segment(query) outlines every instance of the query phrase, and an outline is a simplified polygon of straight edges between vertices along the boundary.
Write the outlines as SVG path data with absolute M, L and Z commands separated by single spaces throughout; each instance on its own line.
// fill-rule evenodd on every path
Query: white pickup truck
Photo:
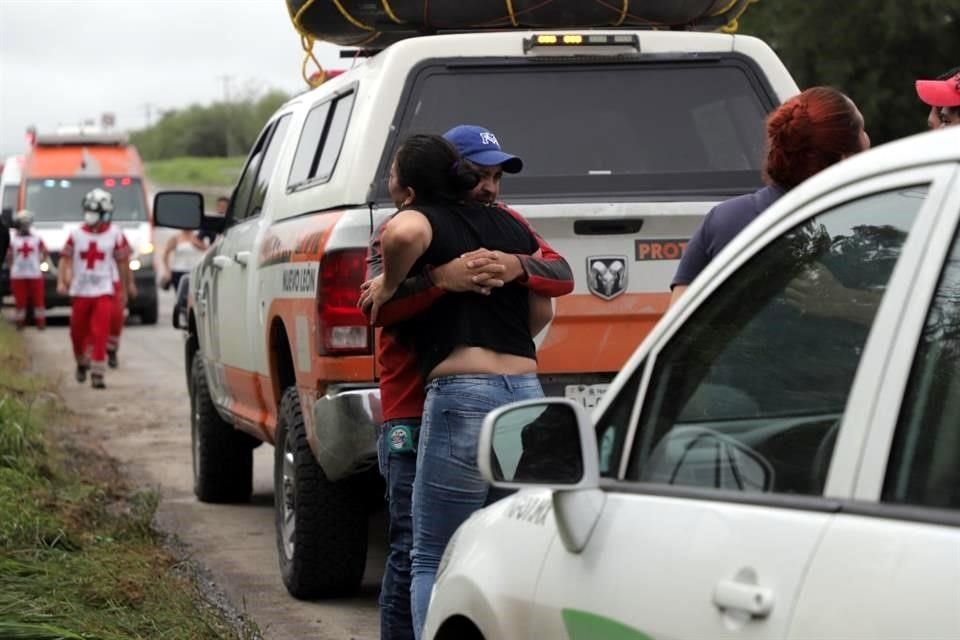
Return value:
M 399 143 L 411 132 L 441 132 L 465 122 L 494 130 L 505 149 L 524 158 L 524 173 L 504 179 L 503 195 L 575 269 L 575 292 L 556 301 L 552 324 L 537 338 L 544 391 L 592 406 L 668 306 L 668 285 L 687 240 L 713 203 L 760 187 L 765 115 L 798 89 L 772 49 L 756 38 L 714 33 L 614 30 L 586 34 L 517 32 L 468 33 L 409 38 L 357 63 L 353 69 L 289 101 L 272 116 L 251 151 L 223 222 L 204 217 L 201 194 L 172 191 L 156 195 L 155 216 L 159 225 L 223 231 L 191 276 L 186 322 L 185 354 L 191 402 L 196 495 L 203 501 L 241 501 L 251 495 L 252 448 L 264 440 L 275 445 L 275 501 L 280 568 L 286 588 L 297 598 L 349 594 L 359 586 L 366 562 L 368 514 L 384 503 L 375 468 L 379 402 L 374 332 L 355 306 L 365 273 L 368 242 L 374 228 L 393 211 L 386 189 L 387 166 Z

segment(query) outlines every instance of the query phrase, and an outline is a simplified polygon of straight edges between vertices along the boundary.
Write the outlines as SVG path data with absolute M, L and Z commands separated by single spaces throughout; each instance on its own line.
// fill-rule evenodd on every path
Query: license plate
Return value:
M 591 409 L 595 407 L 608 389 L 609 384 L 592 384 L 588 385 L 566 385 L 565 390 L 565 397 L 580 403 L 585 409 Z

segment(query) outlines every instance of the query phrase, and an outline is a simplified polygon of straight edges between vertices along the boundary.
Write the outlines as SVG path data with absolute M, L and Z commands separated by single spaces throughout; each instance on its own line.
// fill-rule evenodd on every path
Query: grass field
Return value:
M 158 498 L 155 492 L 128 493 L 110 461 L 91 450 L 57 437 L 57 427 L 47 425 L 68 423 L 69 415 L 59 406 L 46 381 L 26 372 L 30 364 L 19 337 L 8 323 L 0 319 L 0 638 L 40 640 L 207 639 L 255 638 L 257 632 L 249 627 L 239 633 L 199 592 L 189 563 L 177 560 L 151 525 Z
M 241 156 L 223 158 L 184 157 L 146 163 L 146 174 L 151 183 L 168 187 L 181 187 L 185 186 L 202 187 L 218 187 L 229 192 L 239 177 L 245 158 Z

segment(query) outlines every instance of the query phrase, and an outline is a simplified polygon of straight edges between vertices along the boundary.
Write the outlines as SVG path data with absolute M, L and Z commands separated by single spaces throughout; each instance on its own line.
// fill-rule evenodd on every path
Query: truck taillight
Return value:
M 318 349 L 321 354 L 338 355 L 359 355 L 371 353 L 372 332 L 366 317 L 357 307 L 361 287 L 366 275 L 366 249 L 333 250 L 322 257 L 318 290 Z

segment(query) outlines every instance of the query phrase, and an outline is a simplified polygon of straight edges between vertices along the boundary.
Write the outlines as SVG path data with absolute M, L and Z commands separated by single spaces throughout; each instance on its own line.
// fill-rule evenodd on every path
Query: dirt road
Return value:
M 254 494 L 251 504 L 230 506 L 201 504 L 193 497 L 189 427 L 189 401 L 185 387 L 181 336 L 170 324 L 172 293 L 161 292 L 160 322 L 154 327 L 127 325 L 122 338 L 119 369 L 107 371 L 107 390 L 97 391 L 73 381 L 73 366 L 66 317 L 56 320 L 44 334 L 29 328 L 26 333 L 37 370 L 59 380 L 64 403 L 75 413 L 77 431 L 100 442 L 107 453 L 118 460 L 133 484 L 154 487 L 163 495 L 157 518 L 160 527 L 175 534 L 192 549 L 194 559 L 207 567 L 219 587 L 237 608 L 248 613 L 269 640 L 378 638 L 378 619 L 376 597 L 384 560 L 385 523 L 380 515 L 372 523 L 371 550 L 362 592 L 357 598 L 320 602 L 300 602 L 290 597 L 280 582 L 274 533 L 272 480 L 273 448 L 264 444 L 255 451 Z

